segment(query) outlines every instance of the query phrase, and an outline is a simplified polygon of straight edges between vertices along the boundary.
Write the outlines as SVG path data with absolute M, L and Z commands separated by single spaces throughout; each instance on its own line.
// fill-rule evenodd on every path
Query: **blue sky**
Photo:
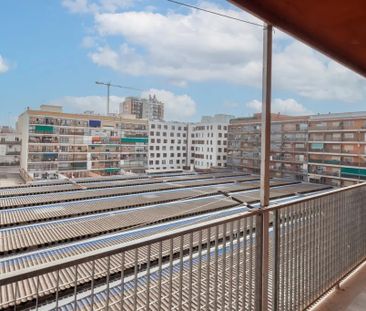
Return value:
M 35 108 L 44 103 L 55 103 L 64 105 L 66 111 L 96 110 L 102 112 L 105 108 L 105 89 L 95 85 L 96 79 L 139 88 L 143 92 L 112 89 L 113 112 L 124 96 L 154 93 L 167 104 L 167 119 L 195 120 L 206 114 L 223 113 L 246 116 L 258 111 L 260 105 L 261 43 L 262 30 L 258 27 L 248 25 L 189 9 L 161 0 L 59 0 L 48 1 L 40 0 L 24 1 L 2 0 L 0 6 L 0 103 L 1 107 L 0 124 L 14 124 L 17 116 L 29 106 Z M 366 84 L 365 79 L 276 30 L 274 37 L 274 75 L 273 108 L 276 112 L 299 114 L 365 110 Z M 189 0 L 185 2 L 255 22 L 255 19 L 225 1 L 198 1 Z

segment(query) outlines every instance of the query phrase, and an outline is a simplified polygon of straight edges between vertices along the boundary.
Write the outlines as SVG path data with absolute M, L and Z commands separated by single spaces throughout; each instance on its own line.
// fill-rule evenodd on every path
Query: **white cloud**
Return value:
M 308 115 L 313 114 L 313 112 L 305 107 L 294 99 L 290 98 L 286 99 L 284 99 L 277 98 L 272 101 L 272 107 L 271 111 L 274 113 L 279 113 L 287 115 Z M 261 112 L 262 106 L 262 102 L 258 100 L 252 100 L 246 104 L 247 107 L 255 112 Z
M 229 82 L 234 84 L 261 87 L 262 55 L 262 32 L 260 28 L 228 20 L 193 10 L 186 14 L 169 12 L 165 14 L 154 12 L 139 12 L 130 10 L 122 13 L 95 13 L 95 28 L 99 36 L 108 39 L 109 37 L 120 38 L 121 42 L 118 48 L 113 48 L 107 44 L 100 46 L 89 53 L 91 60 L 98 65 L 111 68 L 122 73 L 137 76 L 157 76 L 164 77 L 173 84 L 185 86 L 189 82 L 208 81 L 212 80 Z M 366 82 L 361 77 L 302 44 L 291 39 L 276 29 L 273 60 L 274 66 L 274 87 L 281 90 L 290 91 L 309 98 L 324 100 L 339 100 L 347 102 L 360 101 L 366 98 Z M 245 12 L 234 10 L 224 10 L 207 3 L 203 3 L 204 7 L 240 18 L 258 21 Z
M 171 92 L 166 90 L 151 89 L 146 91 L 142 92 L 141 96 L 147 99 L 149 95 L 156 95 L 157 99 L 165 104 L 165 120 L 171 120 L 184 121 L 190 119 L 196 112 L 196 104 L 194 100 L 189 96 L 185 94 L 183 95 L 177 95 Z
M 64 107 L 64 112 L 69 112 L 82 113 L 86 111 L 94 111 L 95 113 L 104 114 L 106 113 L 107 100 L 106 96 L 84 96 L 80 97 L 70 96 L 67 96 L 51 101 L 48 104 L 61 105 Z M 110 113 L 119 113 L 119 104 L 124 101 L 124 97 L 114 96 L 110 96 Z
M 101 0 L 97 1 L 83 0 L 62 0 L 62 5 L 66 8 L 72 13 L 87 14 L 93 14 L 105 12 L 115 12 L 121 9 L 126 8 L 132 5 L 133 0 Z
M 181 95 L 177 95 L 167 90 L 149 89 L 141 93 L 141 97 L 146 98 L 150 95 L 156 95 L 157 99 L 161 101 L 165 104 L 165 120 L 189 120 L 196 112 L 196 103 L 191 97 L 185 94 Z M 99 114 L 106 114 L 106 96 L 66 96 L 61 98 L 50 101 L 48 104 L 61 105 L 63 106 L 65 112 L 69 112 L 82 113 L 86 111 L 93 111 Z M 110 113 L 118 113 L 120 103 L 124 101 L 125 97 L 114 96 L 110 96 Z
M 3 57 L 0 54 L 0 74 L 7 72 L 9 70 L 9 66 Z

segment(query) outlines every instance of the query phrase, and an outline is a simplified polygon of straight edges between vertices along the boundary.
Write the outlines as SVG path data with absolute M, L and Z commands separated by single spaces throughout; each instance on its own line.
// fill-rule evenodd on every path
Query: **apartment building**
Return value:
M 155 120 L 164 120 L 164 104 L 157 99 L 155 95 L 149 95 L 149 98 L 129 97 L 126 98 L 125 101 L 120 104 L 120 114 L 126 114 L 135 115 L 137 119 L 147 119 L 152 121 Z
M 229 120 L 235 117 L 228 115 L 220 114 L 212 116 L 203 116 L 201 122 L 189 125 L 189 138 L 188 147 L 189 151 L 188 160 L 190 164 L 194 166 L 195 169 L 200 170 L 205 170 L 214 167 L 227 167 L 227 155 L 228 133 Z
M 63 175 L 69 177 L 79 177 L 116 174 L 127 172 L 144 172 L 147 162 L 148 126 L 147 120 L 115 116 L 104 116 L 92 114 L 78 114 L 64 113 L 61 106 L 42 105 L 39 110 L 28 109 L 18 117 L 17 129 L 21 136 L 22 143 L 21 160 L 21 169 L 25 171 L 31 179 L 55 179 Z
M 309 121 L 309 177 L 310 181 L 330 184 L 336 186 L 346 186 L 358 182 L 362 182 L 366 181 L 366 112 L 355 112 L 353 113 L 338 113 L 310 116 Z
M 188 123 L 178 122 L 150 121 L 149 124 L 149 143 L 148 166 L 148 170 L 153 171 L 167 170 L 174 169 L 186 169 L 188 165 Z
M 307 140 L 308 122 L 308 117 L 296 117 L 277 114 L 272 114 L 270 168 L 272 177 L 286 177 L 301 180 L 307 180 L 307 152 L 308 144 Z M 259 174 L 260 170 L 261 124 L 261 114 L 254 114 L 253 117 L 243 118 L 231 119 L 228 131 L 228 166 L 234 169 L 241 170 L 250 173 Z
M 0 129 L 0 166 L 19 166 L 20 162 L 21 142 L 21 138 L 19 134 L 12 128 L 7 126 L 2 126 Z

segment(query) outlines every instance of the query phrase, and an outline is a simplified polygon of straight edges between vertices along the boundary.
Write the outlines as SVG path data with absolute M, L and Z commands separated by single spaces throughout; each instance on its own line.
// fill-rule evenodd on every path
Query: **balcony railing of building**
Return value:
M 3 297 L 0 308 L 7 308 L 22 304 L 38 309 L 42 307 L 59 310 L 79 309 L 100 310 L 294 310 L 302 310 L 311 305 L 336 285 L 366 259 L 366 209 L 363 203 L 366 199 L 366 184 L 359 184 L 277 205 L 225 217 L 128 241 L 117 247 L 108 247 L 104 249 L 39 266 L 1 274 L 0 287 Z M 269 239 L 263 239 L 261 222 L 267 212 L 270 220 Z M 269 270 L 263 270 L 263 256 L 269 257 Z

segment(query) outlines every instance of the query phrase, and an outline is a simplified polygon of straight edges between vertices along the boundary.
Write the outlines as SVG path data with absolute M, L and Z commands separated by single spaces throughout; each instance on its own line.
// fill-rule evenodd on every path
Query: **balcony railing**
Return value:
M 53 262 L 0 275 L 0 289 L 3 297 L 0 308 L 7 308 L 26 303 L 28 307 L 62 310 L 81 310 L 86 308 L 93 310 L 293 310 L 302 310 L 311 305 L 336 285 L 366 259 L 366 184 L 359 184 L 263 209 L 258 209 L 200 223 L 153 234 L 140 236 L 115 246 Z

